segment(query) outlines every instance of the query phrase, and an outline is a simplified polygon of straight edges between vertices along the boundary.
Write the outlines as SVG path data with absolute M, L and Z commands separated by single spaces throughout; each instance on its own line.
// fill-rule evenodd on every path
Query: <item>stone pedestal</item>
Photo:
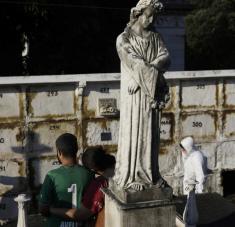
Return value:
M 120 192 L 116 195 L 112 190 L 108 189 L 104 189 L 105 195 L 105 227 L 164 227 L 175 227 L 176 217 L 176 211 L 174 203 L 170 194 L 171 188 L 159 189 L 160 188 L 152 190 L 132 193 L 124 191 Z M 156 199 L 151 199 L 151 197 L 154 198 Z M 120 199 L 121 196 L 123 200 Z M 159 198 L 162 196 L 162 199 Z M 140 195 L 143 194 L 143 196 Z M 146 199 L 146 201 L 143 200 Z
M 15 198 L 15 201 L 18 202 L 18 218 L 17 227 L 25 227 L 29 226 L 27 224 L 27 215 L 25 206 L 26 202 L 30 201 L 30 198 L 25 195 L 27 194 L 19 194 L 21 195 L 17 195 L 19 196 Z

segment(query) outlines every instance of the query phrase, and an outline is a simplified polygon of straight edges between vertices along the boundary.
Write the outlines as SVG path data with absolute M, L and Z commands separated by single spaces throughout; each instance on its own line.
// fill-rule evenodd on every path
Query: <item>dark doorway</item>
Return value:
M 223 193 L 224 197 L 231 196 L 235 197 L 235 183 L 234 185 L 235 177 L 235 170 L 231 171 L 222 171 L 222 179 Z

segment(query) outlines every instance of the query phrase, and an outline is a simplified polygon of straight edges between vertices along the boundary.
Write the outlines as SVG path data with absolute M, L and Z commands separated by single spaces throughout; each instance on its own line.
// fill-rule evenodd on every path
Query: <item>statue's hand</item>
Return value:
M 135 93 L 136 93 L 136 92 L 139 88 L 139 86 L 135 80 L 131 79 L 129 82 L 128 89 L 128 93 L 131 95 Z
M 165 104 L 167 104 L 170 100 L 171 96 L 170 98 L 170 93 L 168 92 L 165 96 Z

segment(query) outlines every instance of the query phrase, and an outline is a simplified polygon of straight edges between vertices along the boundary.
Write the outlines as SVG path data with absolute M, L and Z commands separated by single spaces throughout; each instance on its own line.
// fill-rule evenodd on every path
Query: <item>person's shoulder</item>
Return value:
M 62 166 L 59 166 L 58 168 L 50 170 L 47 174 L 47 176 L 52 177 L 52 178 L 59 174 L 60 174 L 61 170 L 62 170 Z
M 53 175 L 59 172 L 60 171 L 61 171 L 62 166 L 60 166 L 56 168 L 51 170 L 46 174 L 50 175 Z
M 106 177 L 100 176 L 98 177 L 97 178 L 98 183 L 99 181 L 100 186 L 104 188 L 108 187 L 108 179 L 104 178 Z
M 78 164 L 79 165 L 76 165 L 77 172 L 78 170 L 81 174 L 86 175 L 94 175 L 92 171 L 83 166 Z
M 102 176 L 100 176 L 95 178 L 90 182 L 89 187 L 91 190 L 95 190 L 96 191 L 97 189 L 104 188 L 108 187 L 108 180 Z
M 108 183 L 108 180 L 103 176 L 99 176 L 95 178 L 95 181 L 103 187 L 106 187 Z
M 197 150 L 194 150 L 192 153 L 192 157 L 195 159 L 203 159 L 203 155 L 201 151 Z

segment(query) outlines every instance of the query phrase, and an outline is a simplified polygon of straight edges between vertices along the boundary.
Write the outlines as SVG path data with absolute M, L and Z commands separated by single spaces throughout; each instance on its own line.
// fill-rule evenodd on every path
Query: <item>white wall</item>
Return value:
M 58 167 L 54 142 L 59 135 L 65 132 L 70 132 L 77 135 L 81 147 L 79 151 L 88 146 L 102 145 L 110 152 L 116 152 L 117 148 L 119 120 L 118 114 L 104 117 L 100 115 L 99 100 L 104 98 L 108 102 L 112 99 L 116 100 L 116 106 L 119 110 L 120 84 L 120 74 L 112 74 L 69 75 L 47 76 L 9 77 L 0 77 L 0 154 L 0 218 L 12 218 L 16 213 L 16 203 L 12 200 L 19 192 L 32 191 L 37 191 L 47 172 L 51 169 Z M 176 194 L 182 192 L 182 166 L 180 153 L 175 147 L 183 136 L 190 135 L 194 136 L 198 146 L 208 158 L 209 168 L 213 169 L 213 174 L 208 177 L 208 191 L 216 191 L 222 194 L 221 177 L 221 170 L 235 170 L 235 70 L 225 70 L 221 71 L 214 71 L 170 72 L 165 75 L 170 86 L 171 99 L 163 114 L 161 134 L 162 141 L 160 159 L 160 168 L 162 173 L 173 188 Z

